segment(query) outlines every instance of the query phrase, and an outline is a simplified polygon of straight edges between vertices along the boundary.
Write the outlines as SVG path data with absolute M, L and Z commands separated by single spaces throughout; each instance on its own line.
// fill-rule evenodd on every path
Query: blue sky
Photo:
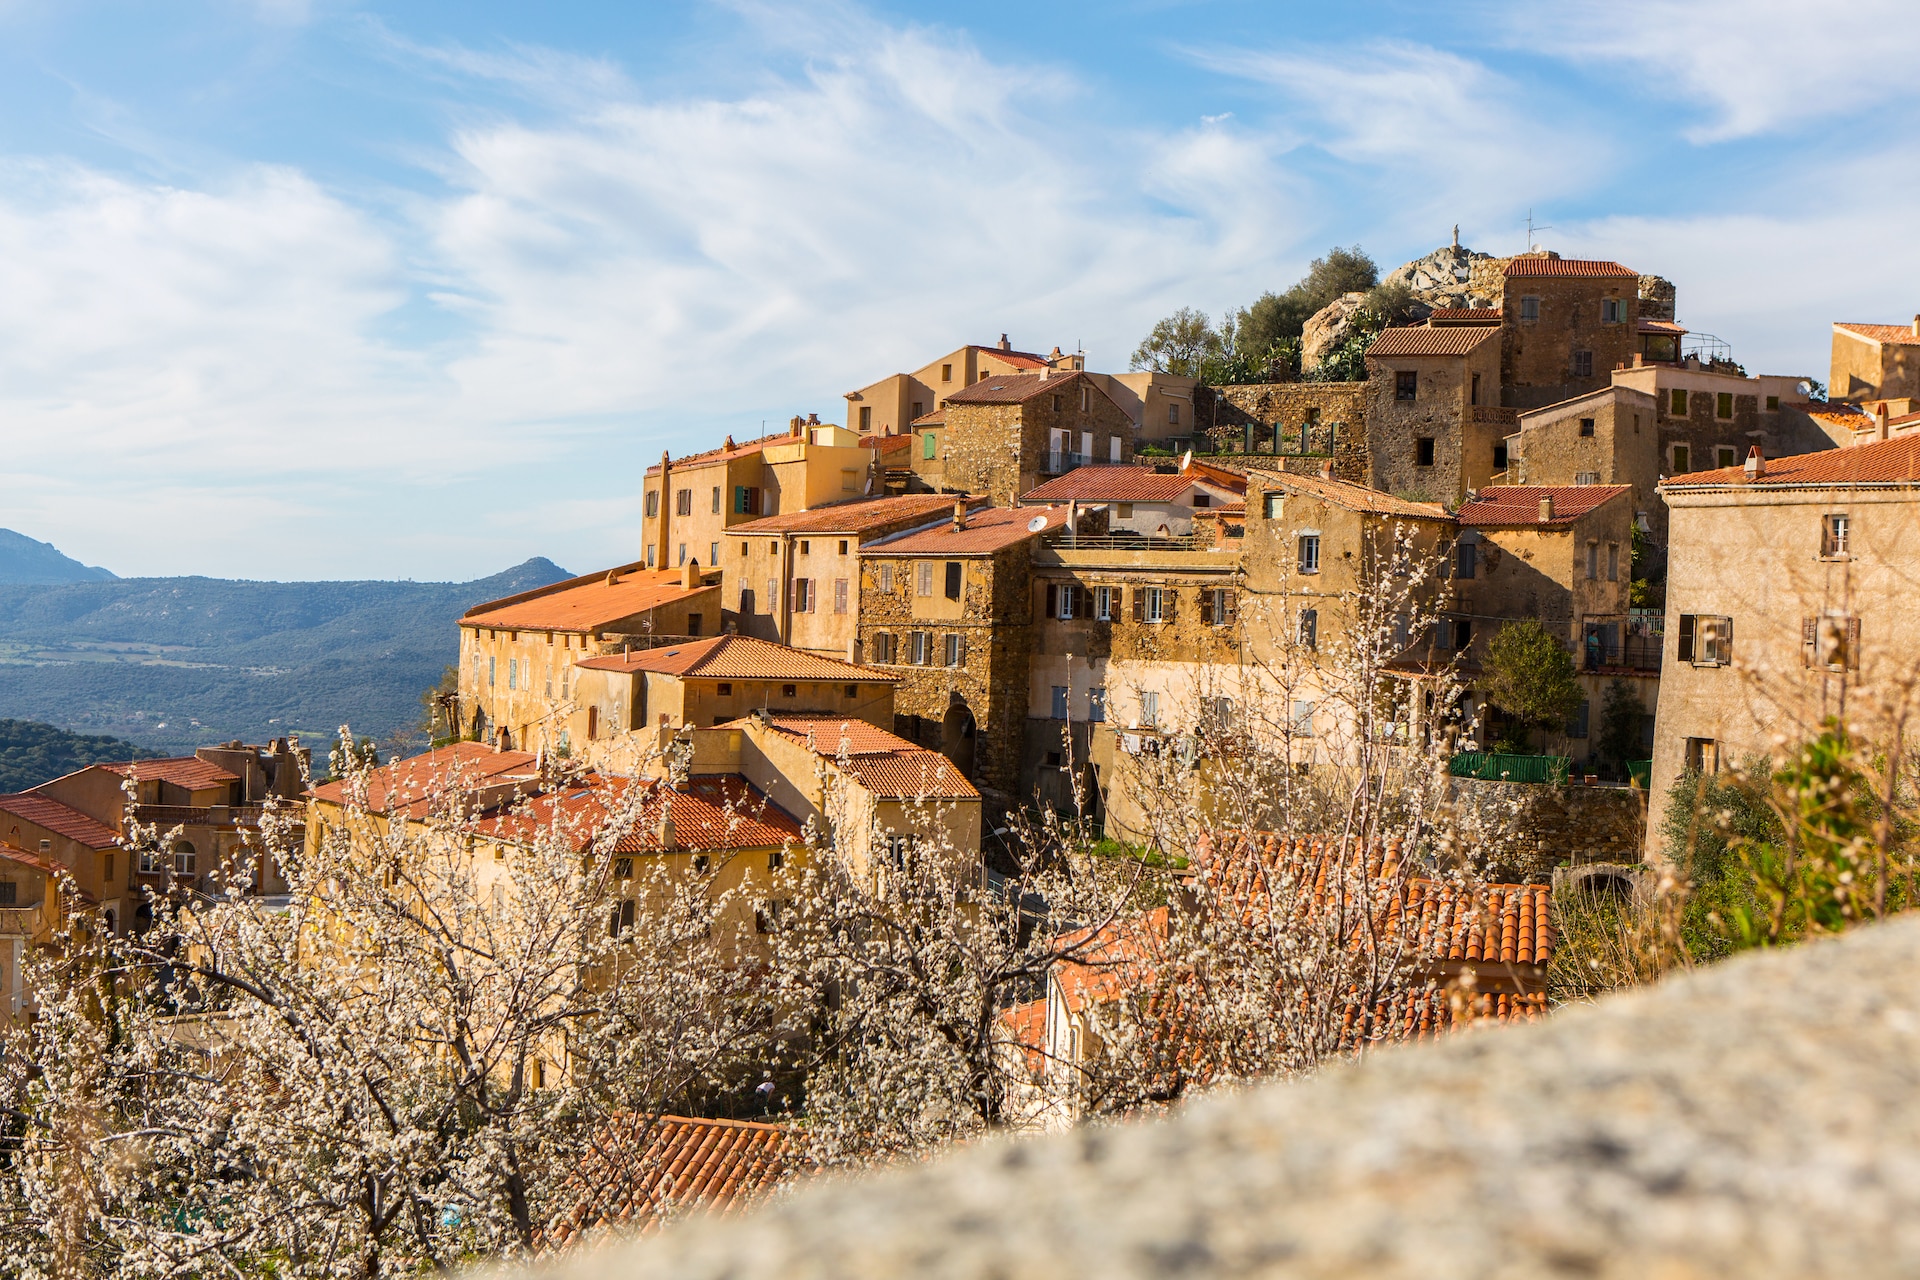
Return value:
M 1909 3 L 1467 3 L 1011 5 L 362 3 L 346 0 L 0 1 L 0 429 L 9 457 L 0 522 L 125 575 L 471 578 L 541 553 L 580 573 L 635 555 L 643 466 L 808 411 L 838 421 L 846 390 L 970 340 L 1086 347 L 1093 367 L 1117 369 L 1152 320 L 1183 304 L 1215 313 L 1291 283 L 1328 245 L 1360 243 L 1386 268 L 1445 243 L 1455 222 L 1472 248 L 1517 252 L 1531 208 L 1551 249 L 1617 259 L 1676 280 L 1682 321 L 1725 338 L 1752 371 L 1825 374 L 1831 320 L 1904 320 L 1920 310 L 1920 90 L 1902 70 L 1920 58 L 1920 7 Z

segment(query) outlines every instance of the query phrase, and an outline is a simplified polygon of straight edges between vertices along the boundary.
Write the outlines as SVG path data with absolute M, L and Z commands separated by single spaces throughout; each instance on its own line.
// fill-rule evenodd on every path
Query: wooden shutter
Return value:
M 1179 594 L 1176 588 L 1163 588 L 1163 603 L 1162 620 L 1170 624 L 1176 622 Z
M 965 634 L 957 636 L 957 651 L 956 666 L 965 666 L 967 659 L 967 638 Z
M 1696 615 L 1681 615 L 1679 619 L 1679 632 L 1677 642 L 1677 660 L 1690 662 L 1694 659 Z
M 1049 618 L 1055 617 L 1058 611 L 1057 607 L 1058 601 L 1058 585 L 1053 583 L 1047 583 L 1045 590 L 1045 604 L 1044 617 Z
M 1817 651 L 1818 631 L 1818 619 L 1814 617 L 1804 617 L 1802 633 L 1803 666 L 1811 667 L 1814 663 Z
M 1083 585 L 1076 588 L 1075 603 L 1075 616 L 1081 619 L 1091 619 L 1093 615 L 1093 588 Z
M 1237 621 L 1237 596 L 1231 589 L 1223 590 L 1222 598 L 1225 606 L 1225 623 L 1231 625 Z
M 1732 648 L 1734 635 L 1733 628 L 1733 620 L 1729 617 L 1724 617 L 1719 620 L 1720 646 L 1719 660 L 1723 663 L 1730 663 L 1732 658 Z
M 1860 647 L 1861 619 L 1856 616 L 1847 618 L 1846 633 L 1846 664 L 1848 670 L 1860 670 Z
M 1145 623 L 1145 611 L 1146 587 L 1134 587 L 1132 591 L 1132 620 L 1136 623 Z

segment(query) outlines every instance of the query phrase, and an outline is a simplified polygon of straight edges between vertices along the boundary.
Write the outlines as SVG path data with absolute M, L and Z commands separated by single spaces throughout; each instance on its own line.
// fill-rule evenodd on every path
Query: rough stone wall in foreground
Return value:
M 1053 1138 L 990 1144 L 931 1165 L 804 1191 L 753 1216 L 683 1226 L 623 1252 L 578 1260 L 560 1274 L 579 1280 L 620 1277 L 942 1278 L 1349 1277 L 1371 1280 L 1506 1280 L 1516 1278 L 1896 1277 L 1920 1273 L 1920 922 L 1905 920 L 1826 943 L 1741 959 L 1601 1004 L 1564 1010 L 1544 1024 L 1465 1031 L 1443 1043 L 1397 1049 L 1317 1078 L 1204 1101 L 1166 1122 L 1087 1128 Z

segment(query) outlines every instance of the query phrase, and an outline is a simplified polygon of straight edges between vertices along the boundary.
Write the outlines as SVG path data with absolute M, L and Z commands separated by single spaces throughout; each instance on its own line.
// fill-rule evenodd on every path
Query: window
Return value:
M 917 595 L 923 597 L 930 597 L 933 593 L 933 566 L 931 561 L 923 561 L 918 564 L 917 585 Z
M 847 578 L 839 578 L 834 580 L 834 601 L 833 612 L 837 615 L 843 615 L 848 612 L 849 596 L 849 584 Z
M 1094 587 L 1094 617 L 1100 621 L 1112 621 L 1114 609 L 1114 599 L 1118 589 L 1106 586 Z
M 876 633 L 872 639 L 874 662 L 882 664 L 894 664 L 897 659 L 897 636 L 889 633 Z
M 688 544 L 684 543 L 678 543 L 676 566 L 685 566 L 688 559 Z
M 1283 509 L 1283 494 L 1276 492 L 1268 492 L 1263 495 L 1263 512 L 1266 519 L 1279 519 Z
M 1158 726 L 1159 696 L 1157 691 L 1145 691 L 1140 694 L 1141 711 L 1140 718 L 1141 725 L 1149 727 Z
M 487 660 L 487 683 L 489 687 L 495 686 L 496 668 L 496 659 L 490 655 Z
M 962 579 L 962 563 L 955 561 L 946 562 L 945 571 L 944 594 L 946 598 L 957 600 L 961 597 Z
M 1731 446 L 1717 446 L 1716 451 L 1716 466 L 1723 468 L 1729 468 L 1737 465 L 1738 460 L 1735 448 Z
M 1540 313 L 1540 299 L 1536 296 L 1530 296 L 1520 299 L 1520 319 L 1525 322 L 1538 321 Z
M 910 420 L 917 419 L 924 415 L 924 402 L 918 401 L 912 401 L 911 408 Z
M 734 514 L 759 515 L 760 499 L 760 491 L 757 487 L 747 486 L 734 486 Z
M 850 698 L 858 697 L 860 690 L 858 685 L 849 683 L 843 686 L 843 696 Z
M 859 410 L 859 429 L 862 434 L 870 434 L 872 427 L 872 411 L 870 406 L 862 406 Z
M 711 493 L 711 509 L 712 513 L 717 514 L 721 512 L 721 486 L 713 486 Z M 717 550 L 714 558 L 717 558 Z
M 646 518 L 652 518 L 657 517 L 659 509 L 659 492 L 655 490 L 648 490 L 645 495 L 644 505 Z
M 812 579 L 792 579 L 790 596 L 792 610 L 796 613 L 806 613 L 813 612 L 814 594 L 813 590 L 814 584 Z
M 649 543 L 646 547 L 645 561 L 649 567 L 654 567 L 656 563 L 656 548 L 654 544 Z
M 956 667 L 962 665 L 964 650 L 964 644 L 963 637 L 956 633 L 948 633 L 943 638 L 943 664 L 947 667 Z
M 1590 700 L 1583 699 L 1573 717 L 1569 719 L 1564 729 L 1565 737 L 1584 739 L 1589 736 L 1590 726 Z
M 1063 397 L 1058 394 L 1054 394 L 1051 398 L 1051 406 L 1052 412 L 1057 413 L 1061 412 L 1063 407 Z
M 775 578 L 769 578 L 766 582 L 766 593 L 768 598 L 770 614 L 777 612 L 779 605 L 779 580 Z
M 1417 371 L 1398 371 L 1395 375 L 1395 400 L 1411 402 L 1417 400 Z
M 1472 643 L 1472 622 L 1467 619 L 1455 619 L 1452 625 L 1453 637 L 1453 648 L 1457 650 L 1467 649 Z
M 1678 475 L 1690 472 L 1690 454 L 1689 447 L 1684 444 L 1674 444 L 1672 448 L 1672 474 Z
M 609 935 L 615 937 L 622 936 L 634 927 L 636 915 L 636 900 L 626 899 L 617 903 L 611 908 L 609 918 Z
M 799 550 L 799 554 L 806 555 L 810 554 L 810 540 L 803 540 L 798 543 Z
M 16 904 L 18 900 L 18 883 L 10 880 L 0 882 L 0 906 L 11 906 Z
M 1686 767 L 1704 773 L 1717 773 L 1719 755 L 1716 740 L 1704 738 L 1687 738 L 1686 743 Z
M 720 549 L 721 545 L 718 541 L 710 543 L 710 552 L 708 564 L 711 566 L 716 565 L 720 556 Z
M 914 837 L 909 834 L 889 834 L 886 838 L 887 861 L 896 870 L 904 870 L 913 849 Z
M 695 612 L 687 615 L 687 634 L 691 636 L 698 636 L 702 633 L 703 625 L 703 614 Z M 563 681 L 563 694 L 565 686 Z
M 922 434 L 922 460 L 934 460 L 937 455 L 937 437 L 933 432 L 927 431 Z
M 1583 437 L 1593 437 L 1595 433 L 1596 419 L 1588 417 L 1579 419 L 1579 435 Z
M 172 866 L 175 874 L 186 877 L 195 875 L 196 850 L 193 844 L 187 841 L 179 841 L 172 848 Z
M 928 665 L 930 657 L 930 648 L 931 634 L 923 631 L 914 631 L 910 637 L 910 662 L 914 665 Z
M 1093 686 L 1089 691 L 1089 721 L 1095 723 L 1104 723 L 1106 718 L 1106 691 L 1104 686 Z
M 1607 580 L 1616 583 L 1619 579 L 1619 543 L 1608 543 L 1608 561 Z
M 752 615 L 755 611 L 755 593 L 751 587 L 742 586 L 740 591 L 738 612 L 744 615 Z
M 797 696 L 797 684 L 790 683 L 782 685 L 780 697 L 790 699 Z
M 1301 648 L 1309 650 L 1317 650 L 1317 609 L 1305 609 L 1298 614 L 1297 641 Z
M 1109 461 L 1117 463 L 1122 461 L 1122 441 L 1120 436 L 1114 435 L 1109 438 Z
M 1578 378 L 1589 378 L 1593 376 L 1593 352 L 1589 350 L 1580 350 L 1573 352 L 1573 375 Z
M 1669 411 L 1672 416 L 1683 417 L 1688 416 L 1688 392 L 1683 389 L 1676 388 L 1671 390 L 1669 400 Z
M 1059 585 L 1057 591 L 1050 588 L 1050 594 L 1055 596 L 1054 616 L 1062 620 L 1070 620 L 1076 616 L 1076 597 L 1078 593 L 1076 586 L 1072 584 Z
M 849 541 L 845 539 L 841 539 L 838 543 L 838 554 L 844 556 L 848 554 L 849 550 Z
M 1430 467 L 1434 465 L 1435 459 L 1435 439 L 1431 437 L 1421 437 L 1417 440 L 1416 451 L 1416 465 L 1422 467 Z
M 1805 665 L 1838 672 L 1859 669 L 1860 618 L 1831 614 L 1803 619 L 1803 660 Z
M 114 882 L 115 861 L 115 855 L 111 852 L 106 852 L 103 858 L 103 879 L 109 886 Z M 42 844 L 50 845 L 50 841 Z
M 675 514 L 679 516 L 690 516 L 692 512 L 693 496 L 693 491 L 689 488 L 677 490 L 675 501 Z
M 1168 406 L 1168 425 L 1175 427 L 1180 426 L 1180 409 L 1178 403 L 1170 403 Z
M 1843 513 L 1832 513 L 1822 517 L 1821 557 L 1829 559 L 1846 559 L 1849 555 L 1850 515 Z
M 1142 616 L 1140 620 L 1150 624 L 1157 624 L 1165 621 L 1165 607 L 1167 592 L 1161 587 L 1149 587 L 1140 590 L 1138 594 L 1142 602 Z
M 1081 408 L 1082 412 L 1090 412 L 1091 404 L 1090 387 L 1082 385 Z
M 1777 395 L 1766 396 L 1765 403 L 1766 410 L 1770 412 L 1779 410 L 1780 400 Z
M 1455 566 L 1457 579 L 1470 580 L 1475 577 L 1477 562 L 1477 547 L 1474 542 L 1463 539 L 1455 547 Z
M 1593 581 L 1598 580 L 1599 552 L 1599 547 L 1597 542 L 1590 541 L 1587 545 L 1586 566 L 1586 580 Z
M 1320 564 L 1320 538 L 1317 533 L 1301 535 L 1298 540 L 1298 550 L 1297 564 L 1299 574 L 1318 574 Z
M 517 658 L 510 658 L 509 667 L 508 689 L 512 690 L 517 689 L 518 685 L 518 663 Z
M 1295 700 L 1292 705 L 1291 727 L 1294 734 L 1298 736 L 1310 737 L 1314 736 L 1314 723 L 1315 703 L 1308 700 Z
M 137 869 L 142 874 L 156 874 L 164 870 L 164 860 L 159 851 L 152 849 L 143 849 L 139 851 Z
M 1481 376 L 1479 372 L 1471 373 L 1470 386 L 1470 404 L 1476 406 L 1480 404 L 1480 384 Z
M 1734 417 L 1734 395 L 1729 392 L 1721 392 L 1716 394 L 1715 407 L 1716 417 L 1720 419 L 1730 419 Z
M 1191 504 L 1194 508 L 1198 508 L 1202 509 L 1211 507 L 1211 495 L 1204 492 L 1197 492 L 1193 494 Z
M 1624 323 L 1626 319 L 1626 304 L 1624 299 L 1616 298 L 1604 298 L 1601 303 L 1601 320 L 1603 324 L 1611 324 Z
M 1051 717 L 1055 719 L 1066 719 L 1068 715 L 1068 700 L 1069 690 L 1067 686 L 1051 686 Z
M 948 382 L 952 381 L 952 371 L 953 367 L 951 363 L 944 363 L 941 367 L 941 381 Z
M 894 590 L 893 573 L 894 565 L 890 562 L 882 562 L 879 567 L 878 577 L 879 589 L 882 593 L 890 594 Z
M 1235 601 L 1232 591 L 1226 588 L 1214 588 L 1208 592 L 1210 600 L 1209 620 L 1213 626 L 1225 626 L 1234 622 L 1235 610 Z
M 1717 615 L 1680 615 L 1677 643 L 1677 659 L 1699 666 L 1723 666 L 1731 660 L 1732 629 L 1731 618 Z

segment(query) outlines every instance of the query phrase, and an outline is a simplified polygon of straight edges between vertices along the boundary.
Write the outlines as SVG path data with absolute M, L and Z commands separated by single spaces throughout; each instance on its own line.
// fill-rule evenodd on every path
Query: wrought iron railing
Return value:
M 1604 636 L 1589 634 L 1584 641 L 1581 655 L 1583 668 L 1588 671 L 1612 669 L 1656 673 L 1662 669 L 1663 638 L 1632 636 L 1610 641 Z

